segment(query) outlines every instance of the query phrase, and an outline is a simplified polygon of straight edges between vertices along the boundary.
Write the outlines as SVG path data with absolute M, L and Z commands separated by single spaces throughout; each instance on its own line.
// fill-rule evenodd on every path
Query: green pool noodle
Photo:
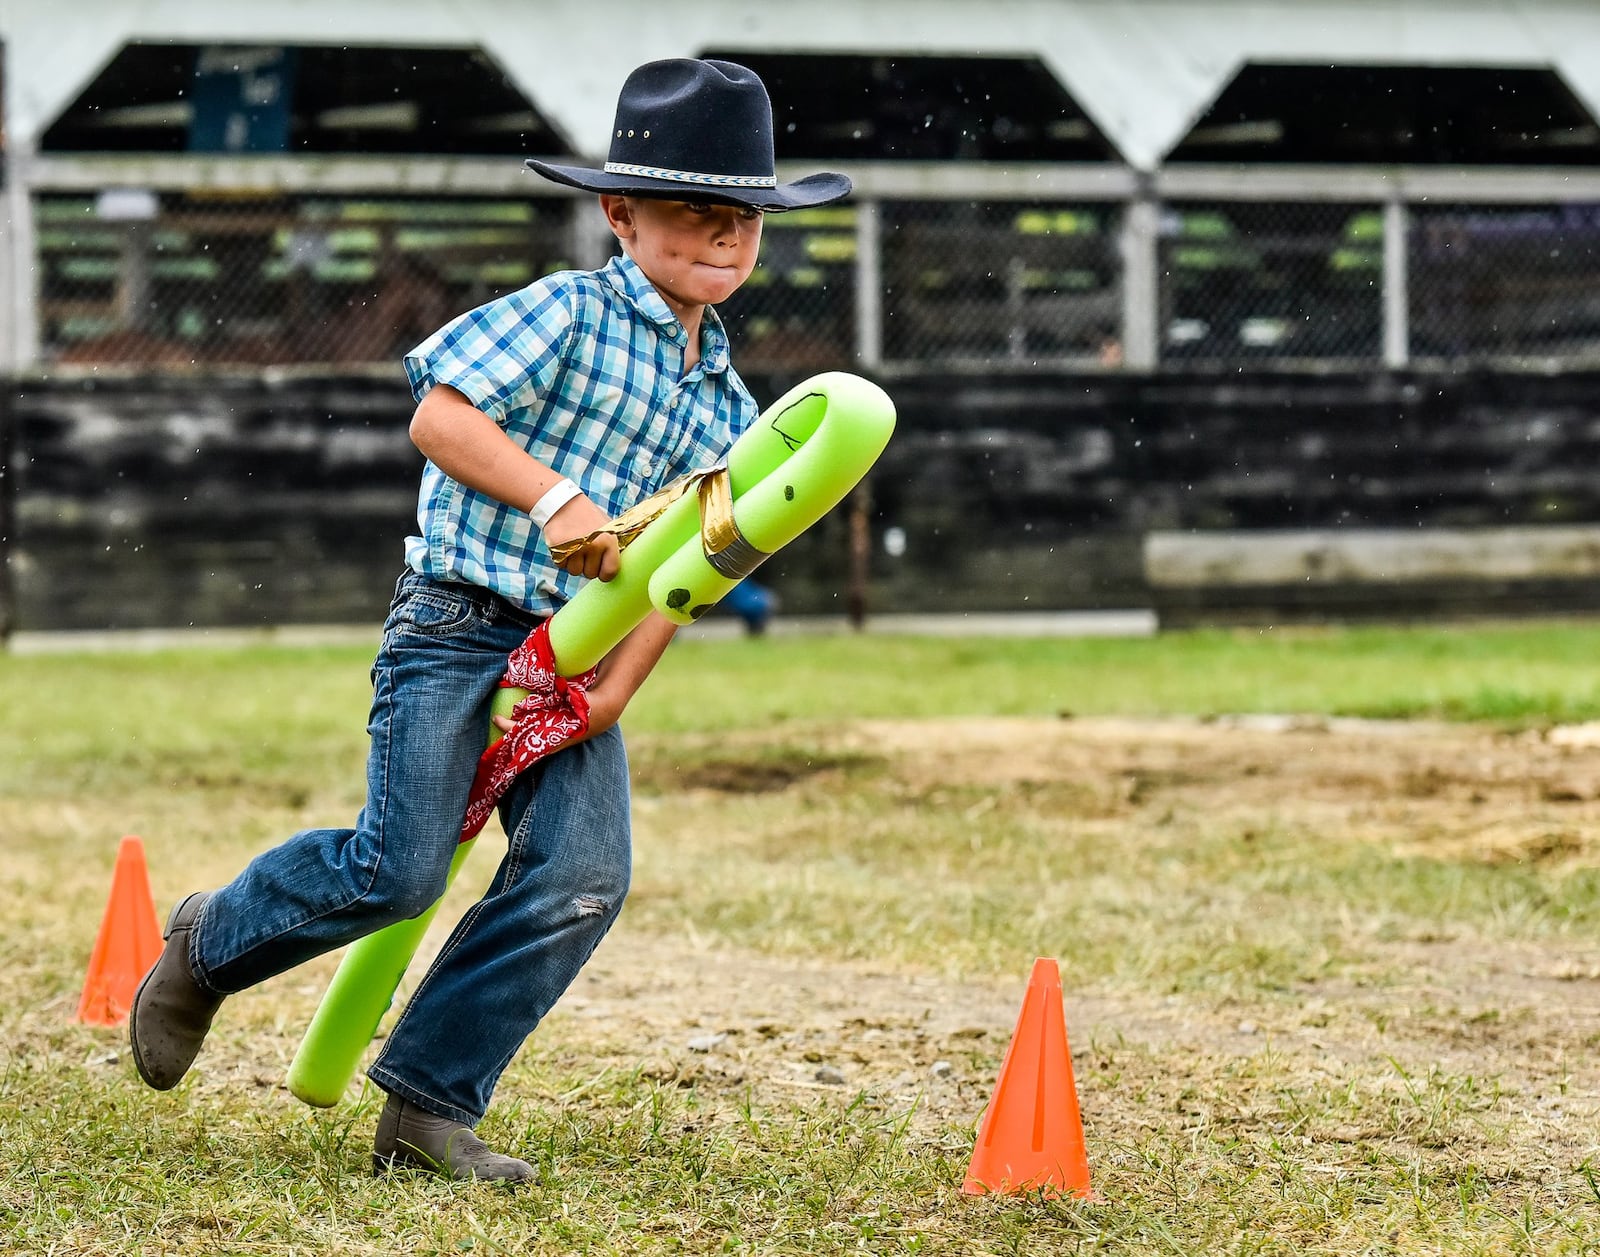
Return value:
M 866 474 L 887 444 L 895 423 L 894 405 L 880 387 L 850 373 L 832 371 L 803 381 L 770 406 L 732 446 L 727 459 L 734 514 L 742 533 L 755 549 L 769 555 L 787 544 L 838 504 Z M 743 579 L 719 574 L 704 557 L 700 542 L 698 500 L 690 493 L 672 505 L 631 543 L 612 582 L 589 581 L 550 621 L 550 642 L 561 675 L 577 675 L 597 663 L 654 608 L 676 624 L 689 624 Z
M 292 1093 L 307 1104 L 319 1107 L 333 1107 L 343 1097 L 419 945 L 443 900 L 443 896 L 419 916 L 395 923 L 349 946 L 290 1065 L 286 1081 Z M 446 889 L 453 883 L 477 838 L 459 844 L 448 871 Z
M 804 531 L 840 502 L 869 470 L 892 436 L 895 414 L 892 402 L 878 386 L 849 373 L 833 372 L 807 379 L 770 406 L 729 450 L 728 466 L 734 516 L 742 535 L 759 556 L 770 555 Z M 591 580 L 549 620 L 550 643 L 560 675 L 577 676 L 596 665 L 654 609 L 679 625 L 694 621 L 744 578 L 718 572 L 702 553 L 698 497 L 691 491 L 670 506 L 623 551 L 617 575 L 609 582 Z M 438 902 L 425 913 L 367 936 L 349 947 L 289 1068 L 290 1092 L 308 1104 L 325 1108 L 336 1104 L 346 1091 L 438 907 Z M 507 715 L 526 691 L 503 687 L 493 699 L 492 712 Z M 448 890 L 475 839 L 459 847 L 448 872 Z M 489 742 L 500 736 L 491 725 Z
M 895 414 L 889 399 L 871 382 L 843 373 L 834 373 L 803 382 L 773 405 L 730 451 L 729 468 L 735 521 L 752 554 L 763 557 L 778 551 L 823 517 L 855 487 L 885 447 L 893 430 Z M 697 534 L 683 542 L 649 577 L 650 602 L 665 617 L 681 625 L 697 620 L 749 573 L 745 568 L 728 575 L 705 555 Z

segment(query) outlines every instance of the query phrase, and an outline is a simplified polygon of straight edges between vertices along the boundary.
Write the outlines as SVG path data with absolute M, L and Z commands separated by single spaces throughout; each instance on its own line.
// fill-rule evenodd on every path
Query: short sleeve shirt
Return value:
M 403 361 L 417 401 L 438 383 L 460 391 L 532 456 L 574 481 L 601 510 L 614 516 L 677 477 L 719 461 L 758 414 L 754 400 L 729 363 L 728 338 L 713 309 L 702 320 L 700 362 L 685 372 L 688 343 L 685 329 L 633 260 L 622 255 L 595 272 L 559 272 L 460 316 L 415 348 Z M 482 586 L 534 614 L 553 614 L 584 582 L 554 566 L 537 529 L 525 513 L 453 480 L 429 460 L 423 471 L 418 510 L 419 534 L 407 538 L 406 564 L 423 575 Z

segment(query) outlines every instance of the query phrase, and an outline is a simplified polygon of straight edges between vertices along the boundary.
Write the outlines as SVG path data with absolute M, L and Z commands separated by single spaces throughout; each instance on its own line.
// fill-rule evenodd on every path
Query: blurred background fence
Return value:
M 565 263 L 565 206 L 549 202 L 481 198 L 421 200 L 328 195 L 288 198 L 118 189 L 87 195 L 43 191 L 36 201 L 41 359 L 78 364 L 130 364 L 153 368 L 210 365 L 336 364 L 390 362 L 450 317 Z
M 1428 530 L 1580 528 L 1587 556 L 1600 532 L 1600 393 L 1600 61 L 1600 10 L 1573 0 L 1446 0 L 1404 12 L 1358 0 L 1308 0 L 1263 14 L 1251 0 L 1074 5 L 1018 0 L 997 26 L 990 6 L 881 1 L 864 24 L 858 0 L 767 7 L 703 0 L 668 35 L 644 8 L 550 0 L 535 28 L 445 0 L 416 0 L 401 30 L 379 30 L 359 0 L 282 0 L 272 7 L 180 0 L 155 7 L 82 0 L 67 25 L 37 6 L 0 6 L 0 448 L 0 623 L 55 627 L 364 619 L 380 613 L 397 543 L 414 516 L 416 463 L 400 356 L 451 316 L 556 269 L 597 267 L 616 249 L 592 200 L 529 174 L 521 154 L 595 160 L 607 148 L 615 88 L 630 67 L 657 55 L 727 56 L 756 68 L 772 92 L 780 178 L 839 168 L 857 188 L 841 205 L 768 217 L 760 268 L 722 309 L 742 375 L 763 400 L 818 370 L 853 369 L 888 386 L 902 418 L 854 531 L 829 519 L 764 570 L 792 613 L 841 608 L 841 555 L 870 529 L 874 611 L 1134 607 L 1190 617 L 1600 606 L 1600 560 L 1566 556 L 1516 577 L 1444 563 L 1389 579 L 1389 542 L 1428 547 Z M 1256 564 L 1266 533 L 1292 534 L 1300 568 Z
M 1138 185 L 1126 173 L 1055 169 L 1042 172 L 933 169 L 918 181 L 859 172 L 860 195 L 842 206 L 768 217 L 762 262 L 749 284 L 724 307 L 741 368 L 754 371 L 906 367 L 1149 369 L 1162 367 L 1592 365 L 1600 359 L 1600 193 L 1594 178 L 1568 173 L 1508 181 L 1489 171 L 1396 179 L 1379 172 L 1277 171 L 1269 181 L 1224 170 L 1174 169 Z M 37 255 L 36 362 L 161 367 L 388 364 L 453 314 L 563 267 L 596 265 L 611 251 L 591 201 L 500 171 L 481 195 L 386 195 L 364 168 L 322 170 L 314 192 L 260 188 L 261 170 L 211 166 L 197 188 L 192 163 L 81 158 L 24 163 Z M 1022 195 L 1039 183 L 1058 185 L 1061 195 Z M 916 198 L 895 194 L 908 181 L 920 184 Z

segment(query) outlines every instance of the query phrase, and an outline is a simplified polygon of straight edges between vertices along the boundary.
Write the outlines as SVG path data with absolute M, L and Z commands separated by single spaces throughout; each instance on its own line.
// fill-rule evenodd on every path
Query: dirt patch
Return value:
M 645 793 L 666 793 L 685 790 L 706 790 L 727 794 L 760 794 L 776 792 L 820 775 L 837 775 L 874 763 L 870 756 L 805 748 L 776 747 L 757 744 L 748 754 L 734 755 L 723 752 L 688 756 L 680 754 L 669 757 L 647 754 L 640 756 L 632 766 L 634 790 Z
M 1160 797 L 1223 814 L 1305 815 L 1327 824 L 1329 812 L 1340 813 L 1371 841 L 1392 841 L 1395 849 L 1495 864 L 1518 861 L 1600 865 L 1600 741 L 1575 735 L 1587 726 L 1508 734 L 1461 725 L 1260 716 L 1210 720 L 1081 720 L 995 719 L 863 722 L 848 733 L 847 744 L 891 757 L 908 781 L 926 787 L 958 785 L 1016 787 L 1071 784 L 1109 804 L 1145 805 Z
M 1387 1130 L 1328 1127 L 1318 1135 L 1334 1142 L 1393 1138 L 1445 1149 L 1453 1137 L 1445 1128 L 1413 1130 L 1428 1087 L 1486 1085 L 1521 1157 L 1536 1147 L 1542 1164 L 1574 1164 L 1595 1151 L 1593 1131 L 1600 1109 L 1600 949 L 1588 940 L 1512 941 L 1450 929 L 1365 939 L 1366 973 L 1307 984 L 1266 1005 L 1239 1006 L 1228 999 L 1118 992 L 1068 979 L 1065 1004 L 1087 1119 L 1109 1129 L 1148 1124 L 1163 1105 L 1221 1111 L 1248 1128 L 1240 1072 L 1278 1070 L 1284 1089 L 1337 1085 L 1393 1089 L 1397 1115 Z M 1514 734 L 1448 725 L 1255 718 L 1224 721 L 965 720 L 861 723 L 837 736 L 842 756 L 865 755 L 909 790 L 1051 791 L 1141 824 L 1175 806 L 1313 825 L 1333 838 L 1436 859 L 1583 867 L 1600 863 L 1600 744 L 1549 734 Z M 925 1130 L 974 1121 L 987 1101 L 1021 1002 L 1026 972 L 991 982 L 952 981 L 852 965 L 729 952 L 695 939 L 636 935 L 624 917 L 547 1024 L 551 1051 L 568 1041 L 606 1059 L 735 1105 L 810 1094 L 912 1107 Z

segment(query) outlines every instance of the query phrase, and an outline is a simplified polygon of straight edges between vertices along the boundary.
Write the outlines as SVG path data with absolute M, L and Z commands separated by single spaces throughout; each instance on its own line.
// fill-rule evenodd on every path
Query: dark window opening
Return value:
M 44 152 L 390 153 L 471 155 L 566 154 L 571 150 L 491 58 L 478 48 L 291 47 L 134 43 L 125 46 L 41 137 Z
M 1600 161 L 1600 126 L 1554 69 L 1420 66 L 1326 66 L 1253 64 L 1243 67 L 1169 156 L 1168 161 L 1488 165 L 1573 165 Z
M 1040 60 L 1032 58 L 842 55 L 710 50 L 701 55 L 743 63 L 762 77 L 773 100 L 777 155 L 780 160 L 929 160 L 1115 162 L 1121 159 L 1111 144 Z
M 1563 205 L 1475 206 L 1419 206 L 1413 211 L 1408 238 L 1408 260 L 1411 352 L 1418 359 L 1527 358 L 1600 361 L 1600 205 L 1575 203 Z

